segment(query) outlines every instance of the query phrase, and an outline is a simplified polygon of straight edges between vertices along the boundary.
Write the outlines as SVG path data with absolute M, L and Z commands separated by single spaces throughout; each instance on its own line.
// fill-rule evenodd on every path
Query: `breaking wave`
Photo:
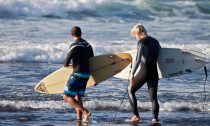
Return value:
M 1 46 L 0 49 L 0 62 L 6 63 L 11 62 L 24 62 L 43 63 L 55 63 L 59 64 L 63 62 L 68 52 L 68 48 L 67 43 L 48 43 L 44 44 L 30 44 L 22 46 L 16 46 L 15 48 L 12 46 Z M 120 42 L 122 44 L 116 44 L 112 45 L 112 44 L 104 46 L 105 45 L 96 45 L 92 44 L 93 46 L 94 51 L 95 55 L 99 55 L 104 54 L 116 52 L 121 52 L 130 50 L 135 49 L 135 44 L 134 46 L 130 45 L 125 45 Z M 177 48 L 193 50 L 207 54 L 207 58 L 209 61 L 210 57 L 210 45 L 208 44 L 177 44 L 169 43 L 171 44 L 165 43 L 161 43 L 162 47 L 173 48 Z
M 168 1 L 141 0 L 79 0 L 75 1 L 69 0 L 35 0 L 37 1 L 31 0 L 0 0 L 0 18 L 10 18 L 23 16 L 28 17 L 38 17 L 61 18 L 76 18 L 99 17 L 107 17 L 130 18 L 132 19 L 141 17 L 141 19 L 145 19 L 152 18 L 155 16 L 185 16 L 193 18 L 198 17 L 205 15 L 210 15 L 210 7 L 209 9 L 210 1 L 199 1 L 195 0 L 189 1 L 182 1 L 178 0 Z

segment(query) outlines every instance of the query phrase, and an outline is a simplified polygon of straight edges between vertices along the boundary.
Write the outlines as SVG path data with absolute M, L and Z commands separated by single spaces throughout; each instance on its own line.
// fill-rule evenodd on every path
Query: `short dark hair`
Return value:
M 82 33 L 81 28 L 77 26 L 74 26 L 71 30 L 71 35 L 77 37 L 81 37 Z

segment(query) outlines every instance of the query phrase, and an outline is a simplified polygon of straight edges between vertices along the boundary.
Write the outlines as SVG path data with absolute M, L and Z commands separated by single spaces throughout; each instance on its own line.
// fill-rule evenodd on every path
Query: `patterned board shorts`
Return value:
M 85 74 L 75 73 L 71 75 L 70 76 L 66 86 L 64 90 L 64 94 L 70 97 L 75 97 L 76 95 L 79 96 L 84 97 L 86 87 L 87 83 L 88 80 L 90 75 L 88 74 L 83 75 Z

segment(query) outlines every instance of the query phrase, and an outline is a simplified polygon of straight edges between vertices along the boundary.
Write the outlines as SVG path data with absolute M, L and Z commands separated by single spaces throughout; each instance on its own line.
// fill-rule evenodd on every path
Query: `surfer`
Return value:
M 132 122 L 136 122 L 140 121 L 140 117 L 138 111 L 137 104 L 137 100 L 135 94 L 135 92 L 139 89 L 146 83 L 147 83 L 150 100 L 152 104 L 152 113 L 153 117 L 152 122 L 156 124 L 159 120 L 158 119 L 159 109 L 159 105 L 157 97 L 158 83 L 157 58 L 158 59 L 160 48 L 161 48 L 159 43 L 156 39 L 152 37 L 147 35 L 147 32 L 145 28 L 142 24 L 138 23 L 131 30 L 131 35 L 136 36 L 134 37 L 138 40 L 137 47 L 137 53 L 134 65 L 132 69 L 131 74 L 129 78 L 130 83 L 128 87 L 128 96 L 131 107 L 132 110 L 134 115 L 131 117 L 130 121 Z M 141 70 L 137 71 L 137 69 L 139 66 Z
M 76 109 L 77 116 L 77 120 L 80 121 L 86 122 L 88 118 L 91 114 L 92 113 L 83 106 L 82 97 L 84 97 L 84 95 L 86 87 L 87 82 L 90 76 L 89 62 L 89 58 L 94 56 L 92 46 L 85 40 L 81 38 L 82 32 L 80 28 L 81 27 L 75 26 L 71 29 L 71 35 L 74 41 L 70 46 L 70 48 L 67 56 L 64 62 L 64 67 L 68 67 L 71 60 L 73 61 L 72 66 L 73 64 L 73 72 L 70 76 L 66 86 L 64 90 L 64 94 L 63 98 Z M 82 114 L 83 116 L 83 121 L 82 118 Z

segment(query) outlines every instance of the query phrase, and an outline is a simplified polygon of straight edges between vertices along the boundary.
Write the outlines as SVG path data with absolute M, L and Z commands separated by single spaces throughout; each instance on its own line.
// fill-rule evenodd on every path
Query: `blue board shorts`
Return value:
M 82 97 L 84 97 L 86 87 L 88 79 L 89 79 L 90 75 L 90 74 L 86 72 L 87 73 L 75 73 L 71 74 L 64 90 L 64 94 L 70 97 L 75 97 L 76 95 Z

